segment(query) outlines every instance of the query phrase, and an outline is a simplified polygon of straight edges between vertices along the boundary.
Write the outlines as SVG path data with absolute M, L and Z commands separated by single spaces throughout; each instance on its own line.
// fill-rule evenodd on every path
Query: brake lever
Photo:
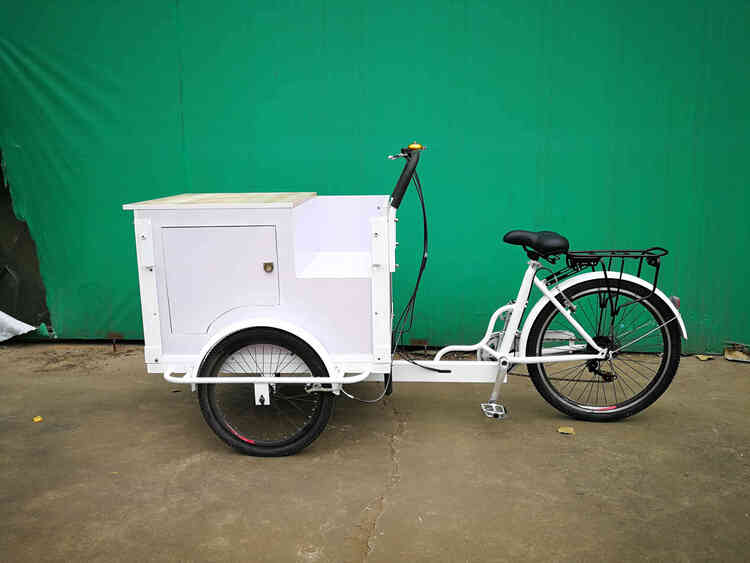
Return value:
M 394 155 L 389 155 L 386 157 L 390 160 L 395 160 L 399 158 L 405 158 L 407 154 L 401 153 L 398 154 Z

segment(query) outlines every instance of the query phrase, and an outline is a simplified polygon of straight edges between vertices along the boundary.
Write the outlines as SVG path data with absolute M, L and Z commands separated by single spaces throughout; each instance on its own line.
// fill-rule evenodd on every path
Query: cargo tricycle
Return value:
M 516 297 L 491 313 L 482 337 L 476 344 L 444 346 L 431 360 L 414 360 L 406 350 L 396 355 L 414 316 L 417 292 L 428 260 L 427 213 L 417 168 L 424 146 L 414 142 L 388 158 L 405 162 L 391 195 L 327 196 L 310 192 L 185 194 L 123 205 L 133 211 L 147 372 L 161 373 L 167 382 L 192 385 L 208 426 L 227 444 L 248 455 L 275 456 L 294 454 L 312 443 L 327 425 L 336 396 L 341 394 L 371 402 L 391 393 L 394 382 L 487 383 L 492 386 L 487 402 L 479 405 L 484 416 L 500 421 L 509 413 L 500 400 L 500 389 L 515 366 L 524 366 L 536 389 L 551 406 L 574 418 L 591 421 L 612 421 L 631 416 L 651 405 L 669 387 L 680 362 L 681 338 L 688 338 L 676 296 L 668 297 L 657 287 L 661 262 L 667 251 L 659 246 L 640 250 L 570 250 L 567 238 L 553 231 L 511 230 L 502 239 L 525 253 L 527 262 Z M 390 280 L 396 270 L 397 212 L 409 185 L 413 185 L 422 207 L 424 247 L 415 287 L 400 315 L 394 315 Z M 383 381 L 382 391 L 374 400 L 357 398 L 345 386 L 364 381 Z M 533 287 L 542 294 L 532 307 L 528 303 Z

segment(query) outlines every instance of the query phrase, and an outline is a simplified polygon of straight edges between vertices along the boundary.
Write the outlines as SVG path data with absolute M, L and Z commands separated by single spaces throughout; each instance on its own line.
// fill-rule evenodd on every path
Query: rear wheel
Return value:
M 528 364 L 529 373 L 536 388 L 549 403 L 562 412 L 579 419 L 595 421 L 611 421 L 631 416 L 652 404 L 669 386 L 679 365 L 681 341 L 678 322 L 671 308 L 661 299 L 655 295 L 621 309 L 613 318 L 611 313 L 610 298 L 620 305 L 649 295 L 649 289 L 628 281 L 623 281 L 611 280 L 595 279 L 575 284 L 564 291 L 573 316 L 598 345 L 613 351 L 612 359 L 534 364 Z M 540 356 L 552 354 L 592 354 L 596 351 L 579 335 L 551 301 L 540 312 L 530 330 L 526 351 L 527 356 Z
M 286 332 L 267 328 L 256 328 L 239 332 L 226 338 L 211 351 L 200 370 L 199 377 L 209 380 L 213 377 L 263 376 L 268 378 L 269 400 L 267 404 L 257 404 L 254 384 L 233 383 L 221 384 L 202 384 L 198 386 L 198 399 L 205 421 L 224 442 L 245 454 L 257 456 L 281 456 L 294 454 L 312 443 L 324 429 L 331 415 L 334 398 L 330 392 L 307 393 L 306 384 L 273 384 L 274 377 L 314 376 L 327 377 L 327 371 L 318 354 L 304 341 Z

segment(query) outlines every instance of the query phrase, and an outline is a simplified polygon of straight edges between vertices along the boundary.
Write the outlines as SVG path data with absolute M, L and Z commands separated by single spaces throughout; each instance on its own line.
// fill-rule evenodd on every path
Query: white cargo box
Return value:
M 268 326 L 290 331 L 314 346 L 333 375 L 364 372 L 385 373 L 390 369 L 391 275 L 395 266 L 395 212 L 388 204 L 388 196 L 319 196 L 311 192 L 291 193 L 267 193 L 187 194 L 123 205 L 124 210 L 134 210 L 135 228 L 145 344 L 145 359 L 150 373 L 184 373 L 194 375 L 204 355 L 219 341 L 235 331 L 256 326 Z

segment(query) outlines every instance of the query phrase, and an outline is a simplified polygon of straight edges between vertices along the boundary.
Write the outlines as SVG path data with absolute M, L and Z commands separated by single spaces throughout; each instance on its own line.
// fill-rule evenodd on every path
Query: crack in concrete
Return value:
M 396 420 L 396 426 L 389 436 L 389 447 L 391 463 L 391 470 L 386 481 L 383 493 L 374 499 L 365 507 L 365 511 L 375 510 L 375 516 L 370 519 L 368 533 L 363 546 L 367 548 L 363 554 L 362 562 L 366 563 L 374 550 L 377 537 L 377 531 L 379 522 L 385 512 L 386 506 L 386 498 L 401 480 L 399 452 L 397 445 L 397 441 L 402 437 L 405 432 L 406 426 L 406 414 L 399 412 L 394 405 L 390 405 Z

